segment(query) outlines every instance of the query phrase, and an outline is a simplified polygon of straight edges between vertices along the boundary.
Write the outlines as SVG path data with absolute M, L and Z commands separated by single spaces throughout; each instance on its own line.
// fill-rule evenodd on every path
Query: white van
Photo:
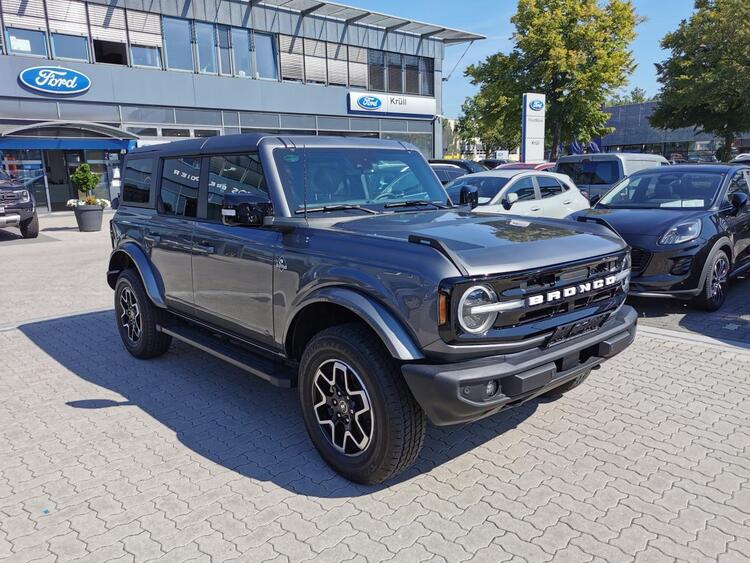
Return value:
M 602 196 L 617 182 L 639 170 L 661 166 L 669 164 L 668 160 L 661 155 L 634 153 L 596 153 L 590 154 L 562 156 L 557 160 L 554 171 L 569 176 L 577 186 L 583 195 L 590 199 Z

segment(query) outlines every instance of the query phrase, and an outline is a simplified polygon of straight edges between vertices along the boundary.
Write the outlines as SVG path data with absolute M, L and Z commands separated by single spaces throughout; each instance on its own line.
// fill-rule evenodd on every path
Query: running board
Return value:
M 157 326 L 158 330 L 178 340 L 214 356 L 246 371 L 278 387 L 289 388 L 296 386 L 296 371 L 282 362 L 273 361 L 222 338 L 215 336 L 208 331 L 182 322 L 175 322 L 165 326 Z

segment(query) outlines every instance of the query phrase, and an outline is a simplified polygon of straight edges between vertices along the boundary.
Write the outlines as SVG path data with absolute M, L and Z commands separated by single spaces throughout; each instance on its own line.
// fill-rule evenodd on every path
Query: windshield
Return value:
M 568 175 L 576 185 L 607 185 L 614 184 L 619 178 L 619 168 L 616 160 L 584 160 L 579 162 L 560 162 L 557 166 L 557 172 Z
M 510 178 L 491 176 L 465 176 L 455 180 L 446 186 L 446 190 L 453 201 L 457 203 L 460 199 L 460 192 L 462 187 L 467 186 L 474 186 L 478 188 L 479 192 L 479 204 L 488 204 L 508 182 Z
M 673 208 L 708 209 L 714 200 L 725 175 L 719 172 L 690 171 L 680 172 L 660 170 L 635 175 L 625 179 L 618 184 L 603 197 L 596 207 L 620 208 Z
M 9 175 L 4 172 L 4 171 L 0 169 L 0 180 L 9 180 L 11 179 Z
M 337 148 L 316 148 L 294 149 L 280 148 L 273 151 L 275 161 L 290 209 L 294 213 L 304 209 L 305 200 L 308 207 L 361 206 L 384 207 L 389 204 L 407 201 L 424 201 L 444 205 L 449 202 L 444 189 L 420 154 L 414 151 L 383 149 Z

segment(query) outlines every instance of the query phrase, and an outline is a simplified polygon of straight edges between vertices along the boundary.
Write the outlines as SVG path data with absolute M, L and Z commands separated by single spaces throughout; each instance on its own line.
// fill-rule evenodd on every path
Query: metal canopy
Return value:
M 431 38 L 440 40 L 447 44 L 455 44 L 483 39 L 485 36 L 469 32 L 421 22 L 332 2 L 323 2 L 319 0 L 265 0 L 255 1 L 249 0 L 251 4 L 263 4 L 301 13 L 304 16 L 312 15 L 375 27 L 389 31 L 397 30 L 402 33 L 409 33 L 425 38 Z

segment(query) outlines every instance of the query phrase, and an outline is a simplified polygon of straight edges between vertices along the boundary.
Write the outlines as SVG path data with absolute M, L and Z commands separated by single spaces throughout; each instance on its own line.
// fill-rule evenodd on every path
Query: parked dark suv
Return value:
M 303 418 L 314 445 L 334 470 L 361 483 L 377 483 L 405 469 L 416 459 L 423 442 L 427 419 L 438 425 L 472 421 L 547 393 L 559 394 L 577 385 L 594 369 L 629 345 L 635 336 L 636 313 L 624 303 L 629 277 L 629 252 L 621 237 L 599 225 L 471 214 L 469 206 L 455 206 L 415 147 L 395 141 L 294 136 L 241 135 L 190 140 L 137 149 L 125 157 L 121 201 L 111 224 L 113 247 L 107 278 L 115 293 L 116 322 L 124 345 L 137 358 L 163 355 L 175 337 L 282 387 L 297 385 Z M 460 195 L 465 203 L 475 203 L 476 192 L 469 188 Z
M 23 238 L 36 238 L 39 233 L 39 226 L 35 200 L 32 191 L 28 185 L 16 180 L 0 169 L 0 227 L 19 227 Z

